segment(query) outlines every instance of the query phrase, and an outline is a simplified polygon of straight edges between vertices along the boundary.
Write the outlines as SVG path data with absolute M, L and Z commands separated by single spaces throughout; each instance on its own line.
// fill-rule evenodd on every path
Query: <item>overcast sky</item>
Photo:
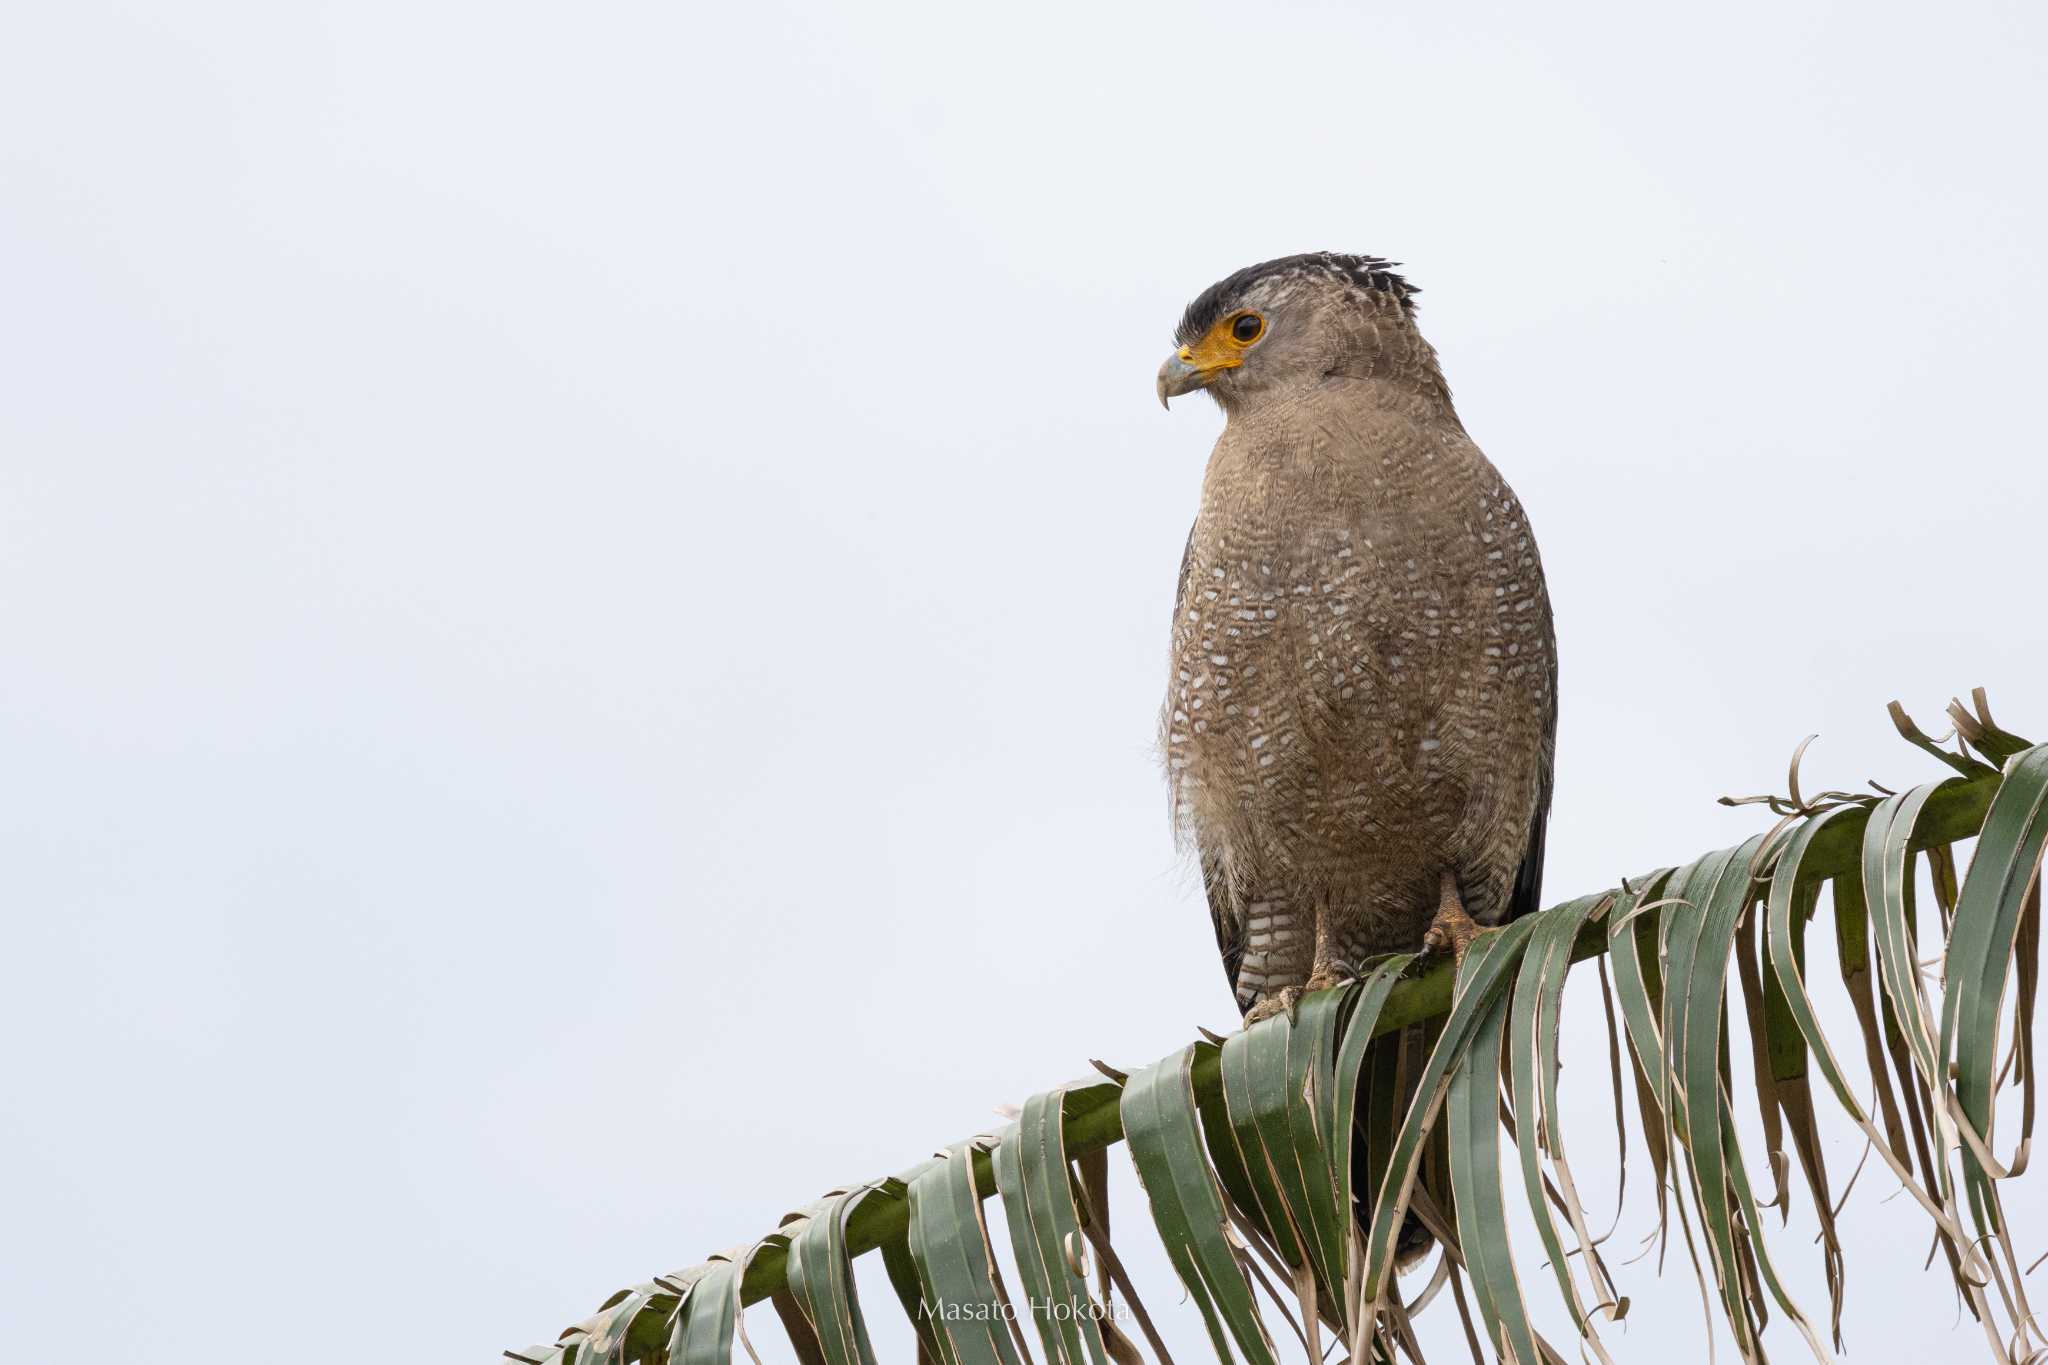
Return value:
M 1936 768 L 1889 735 L 1893 696 L 1935 729 L 1946 697 L 1981 682 L 2017 731 L 2048 737 L 2048 630 L 2042 627 L 2045 24 L 2038 5 L 950 5 L 352 4 L 17 5 L 0 24 L 0 872 L 10 984 L 0 995 L 0 1316 L 15 1347 L 197 1359 L 472 1359 L 552 1336 L 616 1288 L 752 1238 L 829 1186 L 898 1170 L 1099 1057 L 1135 1067 L 1233 1018 L 1197 887 L 1173 851 L 1153 739 L 1175 570 L 1219 414 L 1199 400 L 1160 412 L 1152 378 L 1186 299 L 1251 260 L 1326 247 L 1405 261 L 1466 422 L 1530 509 L 1557 604 L 1563 696 L 1548 902 L 1761 829 L 1715 796 L 1780 787 L 1789 750 L 1811 730 L 1810 785 L 1925 781 Z M 1848 1215 L 1853 1358 L 1921 1360 L 1959 1338 L 1916 1215 L 1867 1170 Z M 1596 1003 L 1567 1002 L 1574 1153 L 1602 1221 L 1608 1117 Z M 1669 1278 L 1635 1264 L 1624 1359 L 1699 1352 L 1699 1304 L 1675 1254 Z M 1138 1269 L 1192 1359 L 1200 1331 L 1156 1255 Z M 2048 1176 L 2019 1185 L 2023 1257 L 2048 1247 Z M 1798 1222 L 1776 1242 L 1817 1315 L 1818 1258 Z M 1449 1305 L 1427 1318 L 1436 1356 L 1459 1356 Z M 1619 1241 L 1651 1226 L 1640 1176 Z M 1522 1243 L 1532 1303 L 1558 1317 Z M 1836 1186 L 1860 1150 L 1836 1127 Z

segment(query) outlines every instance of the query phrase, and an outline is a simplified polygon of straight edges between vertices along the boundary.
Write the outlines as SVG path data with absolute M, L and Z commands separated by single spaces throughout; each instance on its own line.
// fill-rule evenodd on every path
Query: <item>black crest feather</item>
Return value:
M 1321 252 L 1310 252 L 1279 258 L 1243 268 L 1210 286 L 1188 305 L 1176 330 L 1176 341 L 1183 346 L 1194 343 L 1230 311 L 1249 287 L 1261 280 L 1282 275 L 1317 276 L 1392 295 L 1406 314 L 1415 311 L 1414 295 L 1421 292 L 1394 271 L 1399 263 L 1372 256 Z

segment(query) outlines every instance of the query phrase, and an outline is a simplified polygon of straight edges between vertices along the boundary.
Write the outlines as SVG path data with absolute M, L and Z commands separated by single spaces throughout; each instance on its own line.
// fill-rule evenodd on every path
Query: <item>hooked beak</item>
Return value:
M 1188 393 L 1207 386 L 1229 365 L 1201 365 L 1190 348 L 1184 347 L 1167 358 L 1158 371 L 1156 390 L 1163 407 L 1170 408 L 1170 398 Z

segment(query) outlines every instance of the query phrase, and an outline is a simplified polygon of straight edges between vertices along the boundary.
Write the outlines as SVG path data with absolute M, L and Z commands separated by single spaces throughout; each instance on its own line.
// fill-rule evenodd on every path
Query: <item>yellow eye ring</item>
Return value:
M 1230 323 L 1228 334 L 1233 342 L 1241 346 L 1249 346 L 1259 340 L 1265 329 L 1265 320 L 1260 314 L 1248 311 L 1239 315 Z

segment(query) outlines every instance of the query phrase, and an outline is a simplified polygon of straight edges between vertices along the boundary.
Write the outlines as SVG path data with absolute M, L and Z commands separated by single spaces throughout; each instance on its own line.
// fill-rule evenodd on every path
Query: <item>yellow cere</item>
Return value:
M 1259 313 L 1240 310 L 1220 320 L 1192 346 L 1184 346 L 1177 352 L 1180 359 L 1204 374 L 1242 365 L 1245 351 L 1261 339 L 1265 330 L 1265 321 Z

